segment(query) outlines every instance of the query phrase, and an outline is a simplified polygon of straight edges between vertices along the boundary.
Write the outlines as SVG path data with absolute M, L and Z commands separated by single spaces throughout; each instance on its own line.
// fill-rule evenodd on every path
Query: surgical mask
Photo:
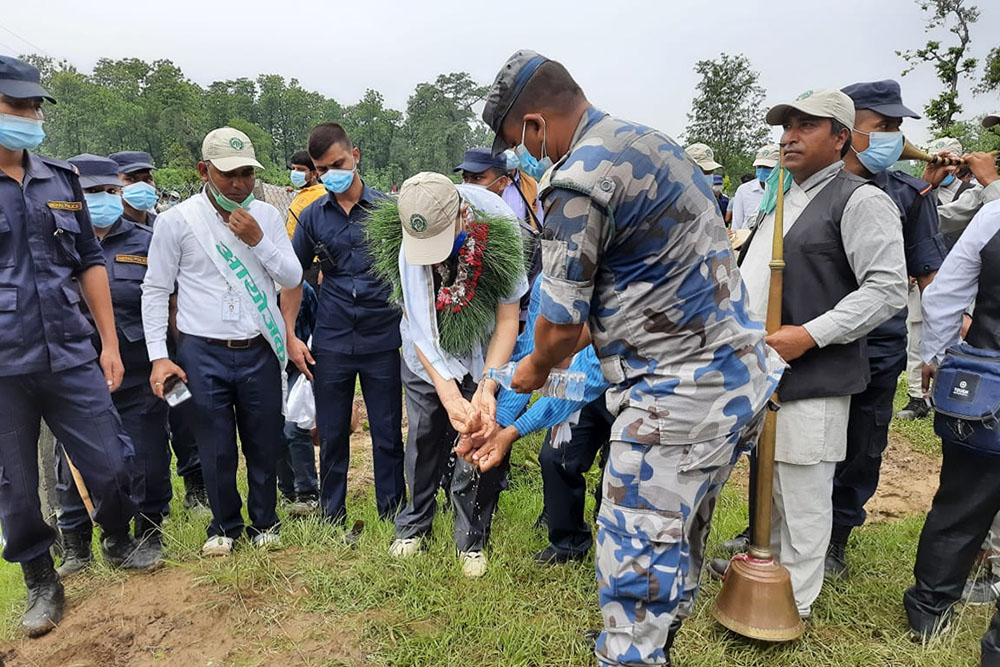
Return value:
M 33 149 L 37 147 L 45 137 L 42 121 L 38 119 L 27 118 L 20 116 L 0 113 L 0 145 L 10 150 Z
M 772 168 L 762 167 L 756 167 L 756 176 L 757 180 L 761 183 L 765 183 L 769 177 L 772 171 Z
M 859 152 L 852 147 L 862 165 L 870 172 L 874 174 L 884 172 L 898 160 L 902 153 L 904 142 L 904 138 L 902 132 L 876 132 L 868 133 L 855 129 L 854 131 L 869 137 L 869 146 L 863 151 Z
M 295 170 L 290 170 L 290 180 L 292 184 L 296 188 L 301 188 L 305 185 L 306 181 L 306 173 L 301 171 Z
M 513 150 L 509 149 L 503 152 L 502 155 L 506 162 L 506 171 L 513 171 L 519 167 L 519 160 L 516 154 Z
M 949 173 L 941 180 L 940 186 L 946 187 L 952 183 L 955 179 L 954 174 Z
M 449 256 L 449 258 L 456 256 L 461 248 L 464 244 L 466 240 L 467 236 L 467 232 L 463 229 L 455 238 L 452 251 Z
M 543 117 L 542 130 L 542 142 L 541 146 L 542 156 L 540 160 L 534 157 L 526 147 L 524 143 L 526 128 L 526 122 L 522 127 L 522 141 L 515 149 L 515 153 L 518 159 L 521 171 L 527 174 L 536 180 L 540 181 L 545 173 L 553 166 L 553 160 L 547 156 L 546 149 L 546 128 Z
M 141 211 L 147 211 L 152 209 L 159 199 L 158 195 L 154 187 L 148 183 L 139 181 L 123 187 L 122 192 L 122 197 L 124 201 L 134 208 Z
M 712 187 L 712 191 L 716 194 L 720 194 L 723 190 L 723 186 L 721 185 L 713 185 Z
M 337 169 L 329 169 L 321 176 L 321 180 L 326 189 L 331 192 L 337 194 L 345 192 L 352 184 L 357 166 L 356 161 L 351 170 Z
M 93 227 L 103 229 L 109 227 L 117 221 L 123 214 L 123 204 L 120 196 L 106 192 L 85 193 L 84 194 Z
M 713 174 L 703 174 L 703 178 L 706 185 L 709 189 L 712 189 L 714 185 L 714 179 Z
M 248 208 L 250 204 L 254 201 L 254 196 L 252 192 L 241 202 L 236 202 L 223 195 L 211 180 L 211 176 L 209 176 L 208 183 L 212 196 L 218 205 L 225 211 L 230 213 L 234 211 L 238 208 Z

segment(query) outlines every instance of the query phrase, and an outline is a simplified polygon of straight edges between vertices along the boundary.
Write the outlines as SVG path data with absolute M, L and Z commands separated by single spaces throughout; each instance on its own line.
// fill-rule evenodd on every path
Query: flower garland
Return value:
M 473 220 L 466 222 L 468 235 L 459 252 L 459 259 L 454 270 L 447 261 L 434 266 L 433 270 L 441 279 L 441 286 L 436 294 L 435 305 L 441 348 L 456 356 L 465 354 L 488 340 L 495 326 L 496 306 L 513 290 L 526 266 L 530 253 L 526 253 L 525 242 L 516 223 L 506 218 L 488 216 L 475 210 Z M 390 301 L 400 307 L 404 304 L 399 272 L 399 256 L 402 246 L 402 228 L 396 199 L 385 199 L 372 209 L 366 224 L 368 251 L 372 258 L 372 272 L 392 287 Z
M 434 269 L 442 281 L 436 297 L 436 309 L 440 311 L 449 310 L 453 313 L 459 313 L 475 296 L 475 290 L 483 272 L 482 261 L 488 239 L 488 227 L 485 223 L 468 223 L 468 232 L 466 240 L 460 249 L 454 283 L 452 279 L 450 265 L 446 262 L 435 265 Z

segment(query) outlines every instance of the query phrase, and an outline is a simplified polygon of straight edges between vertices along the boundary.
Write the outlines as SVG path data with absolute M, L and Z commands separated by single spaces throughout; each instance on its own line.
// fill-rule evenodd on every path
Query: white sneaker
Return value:
M 423 537 L 412 537 L 408 538 L 396 539 L 389 548 L 389 555 L 395 558 L 407 558 L 417 554 L 421 550 Z
M 280 547 L 280 537 L 278 533 L 269 530 L 264 532 L 258 533 L 253 536 L 251 541 L 253 546 L 263 548 L 276 548 Z
M 202 548 L 202 554 L 206 556 L 228 556 L 232 553 L 234 542 L 233 538 L 222 536 L 213 536 L 208 539 Z
M 487 560 L 481 551 L 472 551 L 470 552 L 463 552 L 459 555 L 462 561 L 462 571 L 464 576 L 468 578 L 480 578 L 486 573 L 487 565 Z

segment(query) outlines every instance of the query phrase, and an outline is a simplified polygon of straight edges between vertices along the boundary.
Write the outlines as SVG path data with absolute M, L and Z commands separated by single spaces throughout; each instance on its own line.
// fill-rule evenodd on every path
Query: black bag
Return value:
M 1000 455 L 1000 352 L 982 349 L 963 344 L 948 350 L 934 380 L 933 401 L 936 414 L 934 423 L 935 433 L 941 437 L 988 454 Z

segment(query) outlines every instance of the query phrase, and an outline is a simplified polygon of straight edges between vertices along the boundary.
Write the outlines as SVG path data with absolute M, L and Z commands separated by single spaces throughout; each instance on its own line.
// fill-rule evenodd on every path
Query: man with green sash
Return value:
M 143 286 L 142 313 L 147 345 L 153 367 L 150 380 L 154 393 L 161 397 L 179 379 L 187 383 L 192 398 L 179 406 L 194 429 L 212 515 L 204 555 L 228 555 L 244 530 L 242 504 L 236 481 L 238 463 L 237 430 L 246 462 L 248 485 L 249 537 L 255 546 L 270 546 L 278 543 L 276 505 L 276 465 L 283 441 L 283 399 L 284 369 L 287 361 L 285 329 L 278 305 L 275 283 L 286 288 L 298 287 L 303 273 L 289 242 L 281 214 L 272 205 L 254 200 L 255 168 L 261 168 L 247 135 L 226 126 L 207 134 L 197 169 L 205 185 L 202 191 L 159 216 L 149 251 L 148 267 Z M 168 299 L 176 289 L 177 365 L 167 357 Z

